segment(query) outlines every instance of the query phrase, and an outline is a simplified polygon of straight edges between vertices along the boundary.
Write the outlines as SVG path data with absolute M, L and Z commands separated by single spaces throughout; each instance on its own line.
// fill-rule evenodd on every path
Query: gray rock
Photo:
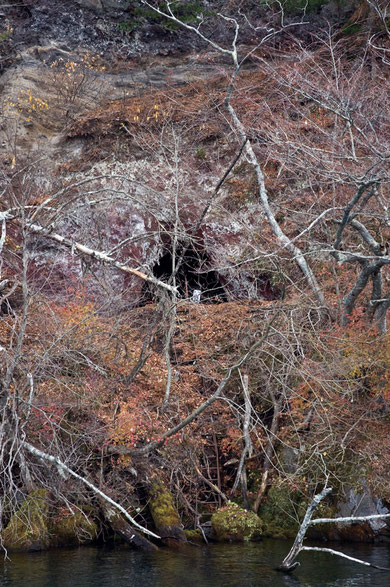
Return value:
M 79 5 L 84 8 L 88 8 L 97 11 L 101 11 L 110 9 L 113 10 L 124 10 L 128 9 L 131 3 L 130 0 L 75 0 Z
M 363 493 L 356 493 L 354 489 L 351 488 L 346 490 L 345 494 L 346 500 L 339 503 L 338 516 L 348 517 L 349 516 L 364 516 L 390 513 L 381 500 L 373 496 L 369 488 Z M 381 534 L 388 534 L 389 530 L 388 523 L 384 520 L 379 519 L 377 520 L 371 520 L 367 522 L 371 529 L 374 535 Z
M 76 1 L 80 6 L 84 8 L 88 8 L 100 11 L 103 10 L 103 5 L 101 1 L 102 0 L 76 0 Z

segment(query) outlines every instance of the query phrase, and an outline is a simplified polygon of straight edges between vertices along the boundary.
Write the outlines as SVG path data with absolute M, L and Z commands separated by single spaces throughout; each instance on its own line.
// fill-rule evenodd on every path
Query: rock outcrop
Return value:
M 217 511 L 211 518 L 211 522 L 214 538 L 219 541 L 224 542 L 243 542 L 257 540 L 261 538 L 262 532 L 262 521 L 254 512 L 248 511 L 243 509 L 235 503 L 229 502 L 227 505 Z

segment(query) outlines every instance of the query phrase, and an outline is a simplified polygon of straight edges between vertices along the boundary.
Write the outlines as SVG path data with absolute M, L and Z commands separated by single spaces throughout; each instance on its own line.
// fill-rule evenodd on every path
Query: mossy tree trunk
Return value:
M 172 495 L 162 480 L 157 477 L 153 479 L 148 488 L 149 502 L 149 509 L 153 519 L 157 532 L 167 545 L 174 546 L 178 544 L 188 542 L 182 526 L 180 518 L 174 503 Z

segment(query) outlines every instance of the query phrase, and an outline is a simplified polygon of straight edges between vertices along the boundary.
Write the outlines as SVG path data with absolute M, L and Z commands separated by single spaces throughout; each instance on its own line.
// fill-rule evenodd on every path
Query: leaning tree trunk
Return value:
M 113 507 L 103 502 L 102 505 L 102 509 L 106 520 L 114 532 L 117 534 L 133 547 L 139 550 L 150 551 L 158 550 L 158 547 L 148 540 L 135 530 L 133 526 Z
M 330 493 L 331 493 L 333 489 L 325 487 L 320 494 L 316 495 L 308 507 L 302 523 L 295 539 L 293 545 L 288 554 L 284 559 L 278 570 L 289 572 L 295 569 L 301 563 L 294 561 L 303 548 L 303 542 L 308 528 L 311 522 L 311 518 L 323 499 Z
M 156 477 L 151 482 L 148 488 L 149 500 L 149 509 L 153 519 L 156 529 L 164 544 L 174 547 L 187 542 L 187 539 L 182 526 L 181 521 L 170 492 L 160 478 Z

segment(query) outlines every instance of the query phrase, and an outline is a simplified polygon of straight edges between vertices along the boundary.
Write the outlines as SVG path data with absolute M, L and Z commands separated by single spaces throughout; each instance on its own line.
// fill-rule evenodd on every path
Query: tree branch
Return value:
M 139 270 L 130 267 L 117 261 L 113 258 L 102 252 L 90 248 L 61 235 L 56 233 L 52 233 L 49 229 L 43 227 L 32 223 L 27 223 L 28 230 L 36 234 L 38 234 L 55 241 L 64 246 L 72 250 L 76 250 L 95 259 L 109 264 L 126 273 L 129 273 L 134 275 L 157 286 L 167 290 L 173 293 L 177 293 L 177 289 L 152 276 L 147 275 Z
M 367 566 L 375 568 L 381 570 L 390 571 L 390 568 L 382 567 L 379 566 L 345 554 L 339 551 L 336 551 L 332 549 L 319 547 L 310 547 L 302 546 L 301 551 L 310 551 L 325 552 L 334 555 L 339 556 L 348 560 Z
M 158 535 L 150 531 L 143 527 L 134 520 L 123 507 L 108 496 L 84 477 L 81 476 L 67 466 L 58 458 L 38 449 L 24 440 L 22 444 L 27 451 L 38 458 L 51 463 L 55 465 L 59 471 L 67 473 L 83 483 L 101 498 L 108 503 L 121 512 L 131 524 L 137 527 L 142 532 L 155 538 L 160 539 Z
M 160 436 L 160 441 L 151 442 L 139 449 L 133 449 L 123 446 L 109 446 L 108 449 L 111 454 L 126 454 L 134 456 L 143 455 L 162 446 L 167 438 L 172 436 L 181 430 L 193 421 L 204 411 L 219 398 L 234 372 L 262 345 L 269 336 L 272 325 L 276 319 L 278 313 L 276 313 L 270 322 L 261 338 L 251 346 L 247 353 L 241 357 L 237 363 L 230 367 L 214 393 L 204 402 L 183 420 L 178 424 Z
M 345 523 L 349 524 L 361 521 L 368 521 L 378 519 L 389 518 L 390 514 L 381 514 L 364 516 L 332 518 L 319 518 L 312 520 L 311 518 L 314 512 L 318 507 L 323 499 L 332 492 L 332 488 L 325 486 L 321 493 L 314 497 L 308 507 L 303 521 L 299 529 L 292 548 L 281 564 L 278 570 L 290 572 L 296 568 L 300 563 L 294 561 L 301 551 L 312 551 L 325 552 L 342 557 L 355 562 L 382 570 L 390 571 L 390 568 L 379 567 L 375 565 L 347 555 L 338 551 L 326 548 L 314 547 L 309 547 L 303 546 L 303 541 L 309 527 L 313 525 L 325 523 Z

